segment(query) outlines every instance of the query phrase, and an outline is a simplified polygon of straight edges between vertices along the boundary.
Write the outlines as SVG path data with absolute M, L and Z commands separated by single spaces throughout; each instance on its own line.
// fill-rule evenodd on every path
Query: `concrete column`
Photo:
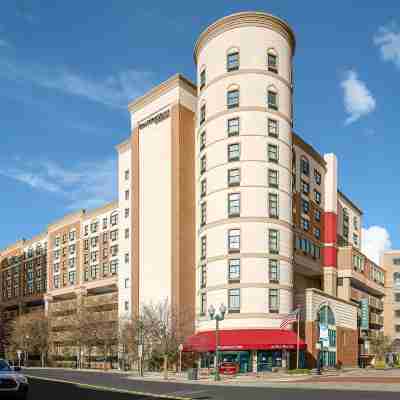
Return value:
M 257 350 L 252 350 L 251 353 L 252 370 L 254 372 L 258 372 L 257 369 Z

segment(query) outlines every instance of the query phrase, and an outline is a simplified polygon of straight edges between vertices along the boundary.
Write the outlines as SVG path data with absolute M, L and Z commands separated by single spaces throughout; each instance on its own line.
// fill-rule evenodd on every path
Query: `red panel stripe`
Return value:
M 325 212 L 323 216 L 324 226 L 324 232 L 323 239 L 325 243 L 336 243 L 337 231 L 337 214 L 336 214 L 332 212 Z
M 337 250 L 335 247 L 331 246 L 329 247 L 327 247 L 323 248 L 323 266 L 326 267 L 337 267 Z

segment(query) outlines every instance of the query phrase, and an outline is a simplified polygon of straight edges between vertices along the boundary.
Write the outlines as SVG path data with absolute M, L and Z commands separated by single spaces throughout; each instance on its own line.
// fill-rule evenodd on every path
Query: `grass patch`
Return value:
M 288 373 L 292 375 L 293 375 L 310 374 L 310 370 L 308 369 L 291 369 L 293 370 L 288 370 Z

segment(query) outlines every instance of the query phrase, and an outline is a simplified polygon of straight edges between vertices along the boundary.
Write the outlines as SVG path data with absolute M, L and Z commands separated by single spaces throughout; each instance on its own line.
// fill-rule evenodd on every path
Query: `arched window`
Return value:
M 230 109 L 239 107 L 240 94 L 239 87 L 238 85 L 231 85 L 228 87 L 227 94 L 227 108 Z
M 200 107 L 200 125 L 201 125 L 205 122 L 206 118 L 206 104 L 207 103 L 203 102 Z
M 237 48 L 230 48 L 227 53 L 226 60 L 227 70 L 228 72 L 237 70 L 239 69 L 240 61 L 240 57 L 239 49 Z
M 271 48 L 267 50 L 267 63 L 268 71 L 275 73 L 278 73 L 278 55 L 275 49 Z
M 207 67 L 203 66 L 200 71 L 200 90 L 201 90 L 205 87 L 206 83 L 206 68 Z
M 275 86 L 273 85 L 272 85 L 268 87 L 267 96 L 267 101 L 268 109 L 271 109 L 277 111 L 278 109 L 278 92 Z
M 332 325 L 330 326 L 335 326 L 335 318 L 334 314 L 332 310 L 328 305 L 325 305 L 320 308 L 319 313 L 319 317 L 320 325 L 327 326 Z
M 310 168 L 308 159 L 304 156 L 302 156 L 300 160 L 300 167 L 301 173 L 307 176 L 309 176 L 310 172 Z

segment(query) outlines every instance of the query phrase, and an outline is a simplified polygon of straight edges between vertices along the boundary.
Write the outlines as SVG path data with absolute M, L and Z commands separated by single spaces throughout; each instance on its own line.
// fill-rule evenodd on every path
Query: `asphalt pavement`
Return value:
M 30 369 L 25 372 L 31 377 L 32 387 L 30 400 L 55 400 L 71 399 L 76 400 L 86 399 L 95 400 L 156 399 L 161 398 L 180 399 L 217 400 L 223 399 L 236 400 L 246 399 L 251 400 L 265 399 L 272 400 L 318 400 L 322 399 L 327 400 L 347 400 L 375 400 L 384 396 L 386 400 L 399 400 L 399 393 L 393 392 L 356 391 L 301 388 L 295 383 L 292 388 L 238 386 L 228 385 L 193 384 L 169 382 L 143 381 L 131 378 L 127 375 L 115 373 L 93 372 L 50 369 Z M 132 394 L 114 392 L 110 394 L 109 390 L 117 390 L 128 391 Z

